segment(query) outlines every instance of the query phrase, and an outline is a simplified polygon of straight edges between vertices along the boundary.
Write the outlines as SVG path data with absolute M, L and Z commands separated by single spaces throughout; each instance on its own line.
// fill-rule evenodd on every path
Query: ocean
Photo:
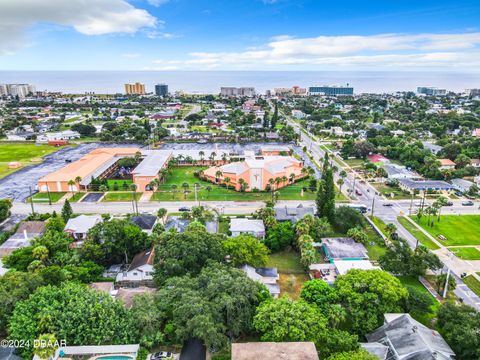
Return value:
M 168 84 L 170 93 L 180 90 L 190 93 L 219 93 L 221 86 L 253 86 L 260 93 L 276 87 L 290 87 L 296 85 L 303 87 L 322 85 L 344 85 L 348 84 L 354 87 L 355 93 L 362 93 L 366 92 L 377 93 L 400 91 L 415 91 L 418 86 L 434 86 L 457 92 L 472 88 L 480 88 L 480 72 L 470 72 L 395 71 L 0 71 L 0 83 L 29 83 L 35 85 L 37 90 L 60 91 L 66 93 L 82 94 L 86 92 L 92 92 L 104 94 L 123 93 L 123 83 L 141 82 L 145 84 L 147 92 L 153 92 L 155 84 L 160 83 Z

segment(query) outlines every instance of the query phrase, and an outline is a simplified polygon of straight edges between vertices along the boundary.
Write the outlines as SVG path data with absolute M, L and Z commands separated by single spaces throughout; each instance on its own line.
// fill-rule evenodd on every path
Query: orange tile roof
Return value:
M 439 159 L 439 161 L 442 167 L 443 166 L 454 166 L 456 165 L 452 160 L 448 159 Z
M 97 169 L 115 156 L 132 156 L 141 149 L 135 148 L 100 148 L 92 151 L 78 160 L 64 167 L 41 178 L 39 182 L 67 181 L 72 180 L 79 176 L 83 179 L 87 177 Z

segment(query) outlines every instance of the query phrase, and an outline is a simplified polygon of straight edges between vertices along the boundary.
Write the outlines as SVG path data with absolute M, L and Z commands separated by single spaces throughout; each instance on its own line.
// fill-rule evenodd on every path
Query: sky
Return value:
M 480 0 L 344 0 L 340 1 L 320 0 L 0 0 L 0 70 L 303 70 L 408 70 L 429 71 L 433 70 L 475 72 L 480 70 Z

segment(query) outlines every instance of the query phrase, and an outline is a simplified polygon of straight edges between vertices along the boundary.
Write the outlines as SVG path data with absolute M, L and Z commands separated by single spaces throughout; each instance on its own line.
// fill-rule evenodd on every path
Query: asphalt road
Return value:
M 405 200 L 386 200 L 381 196 L 376 195 L 376 190 L 369 182 L 359 182 L 360 175 L 356 173 L 352 168 L 347 173 L 343 187 L 345 189 L 351 189 L 351 194 L 356 194 L 357 190 L 362 194 L 357 197 L 357 202 L 367 206 L 368 210 L 368 216 L 372 214 L 378 217 L 386 223 L 394 223 L 400 236 L 406 240 L 412 248 L 416 246 L 417 242 L 416 238 L 409 232 L 398 222 L 397 217 L 401 215 L 408 215 L 419 207 L 415 205 L 420 201 L 415 199 L 412 206 L 411 201 Z M 306 134 L 301 130 L 299 125 L 293 121 L 288 120 L 289 124 L 293 126 L 301 138 L 301 147 L 305 146 L 318 163 L 322 163 L 325 152 L 311 134 Z M 454 292 L 465 303 L 480 311 L 480 297 L 474 294 L 461 279 L 459 274 L 455 272 L 455 268 L 450 268 L 451 272 L 455 278 L 457 286 Z M 442 214 L 455 214 L 459 215 L 470 214 L 480 214 L 479 205 L 477 201 L 474 206 L 461 206 L 461 200 L 455 200 L 453 206 L 442 208 Z M 334 175 L 335 183 L 339 177 L 340 168 Z M 448 271 L 448 266 L 444 264 L 444 269 L 441 271 Z M 331 151 L 328 155 L 335 156 Z M 393 206 L 383 206 L 390 203 Z

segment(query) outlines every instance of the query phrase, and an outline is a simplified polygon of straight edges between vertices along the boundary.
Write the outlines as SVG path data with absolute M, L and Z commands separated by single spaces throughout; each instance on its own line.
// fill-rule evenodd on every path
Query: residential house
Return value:
M 456 355 L 440 334 L 435 330 L 429 328 L 412 318 L 410 314 L 401 314 L 388 313 L 384 315 L 385 323 L 371 334 L 366 335 L 369 344 L 380 344 L 388 347 L 387 359 L 405 360 L 409 359 L 442 360 L 454 360 Z M 370 347 L 365 347 L 368 352 Z
M 119 273 L 116 278 L 116 282 L 119 287 L 130 287 L 149 286 L 153 286 L 153 276 L 154 270 L 153 266 L 154 254 L 154 250 L 153 248 L 150 250 L 144 251 L 136 255 L 133 259 L 130 265 L 127 270 Z
M 480 168 L 480 159 L 471 159 L 470 165 L 476 168 Z
M 439 163 L 440 161 L 440 166 L 439 168 L 440 170 L 444 170 L 455 169 L 456 163 L 449 159 L 438 159 Z
M 450 181 L 455 188 L 457 190 L 463 193 L 467 193 L 473 185 L 476 185 L 472 182 L 467 180 L 456 178 Z
M 271 360 L 319 360 L 318 354 L 314 342 L 250 342 L 246 343 L 233 343 L 231 346 L 231 360 L 250 360 L 254 359 Z
M 433 144 L 430 142 L 426 141 L 422 141 L 422 143 L 425 149 L 429 150 L 431 153 L 435 155 L 440 152 L 443 148 L 443 147 L 439 145 Z
M 279 279 L 279 275 L 276 268 L 255 268 L 249 265 L 243 265 L 241 268 L 246 274 L 249 278 L 253 280 L 261 283 L 265 285 L 274 299 L 279 297 L 280 292 L 280 288 L 277 282 Z
M 399 179 L 399 187 L 404 190 L 410 192 L 415 190 L 418 191 L 432 191 L 430 190 L 439 191 L 448 191 L 456 189 L 454 186 L 444 181 L 436 180 L 429 180 L 417 181 L 409 179 Z
M 303 206 L 301 203 L 297 206 L 290 206 L 290 207 L 286 205 L 282 206 L 278 206 L 274 208 L 276 220 L 280 222 L 287 221 L 291 221 L 292 223 L 296 223 L 308 214 L 313 216 L 315 212 L 314 206 Z
M 64 231 L 69 234 L 77 241 L 83 241 L 86 239 L 88 231 L 96 225 L 102 222 L 102 217 L 99 215 L 81 215 L 74 218 L 69 219 L 65 226 Z
M 390 164 L 385 164 L 383 167 L 387 173 L 387 177 L 390 179 L 412 179 L 419 178 L 419 175 L 416 174 L 410 170 L 409 170 L 404 166 L 388 163 Z
M 339 260 L 364 260 L 368 259 L 368 254 L 367 250 L 363 244 L 355 242 L 352 238 L 346 237 L 338 237 L 336 238 L 322 238 L 321 244 L 315 243 L 314 242 L 314 246 L 321 246 L 322 249 L 325 255 L 326 260 L 332 263 Z
M 309 267 L 309 274 L 312 279 L 320 279 L 324 281 L 330 285 L 333 285 L 336 279 L 340 275 L 345 275 L 349 271 L 353 269 L 366 270 L 372 270 L 381 269 L 377 266 L 375 266 L 368 260 L 361 260 L 358 259 L 354 260 L 334 260 L 328 263 L 323 263 L 311 264 Z
M 20 248 L 25 247 L 30 245 L 31 240 L 37 237 L 41 237 L 46 231 L 45 223 L 41 221 L 23 221 L 19 226 L 16 232 L 9 238 L 0 246 L 0 258 L 6 256 L 10 254 L 15 250 Z
M 152 233 L 153 229 L 156 224 L 158 220 L 157 216 L 146 214 L 142 214 L 140 215 L 134 216 L 130 218 L 130 222 L 133 224 L 137 225 L 142 231 L 148 234 Z
M 238 219 L 231 219 L 230 224 L 230 228 L 231 236 L 233 237 L 245 234 L 251 235 L 259 239 L 264 239 L 265 235 L 265 228 L 263 220 L 255 219 L 248 219 L 240 218 Z
M 472 131 L 472 136 L 478 138 L 480 138 L 480 128 L 477 128 Z
M 7 140 L 14 141 L 22 141 L 33 140 L 35 136 L 35 133 L 26 131 L 20 131 L 18 132 L 7 132 L 6 137 L 7 135 Z

